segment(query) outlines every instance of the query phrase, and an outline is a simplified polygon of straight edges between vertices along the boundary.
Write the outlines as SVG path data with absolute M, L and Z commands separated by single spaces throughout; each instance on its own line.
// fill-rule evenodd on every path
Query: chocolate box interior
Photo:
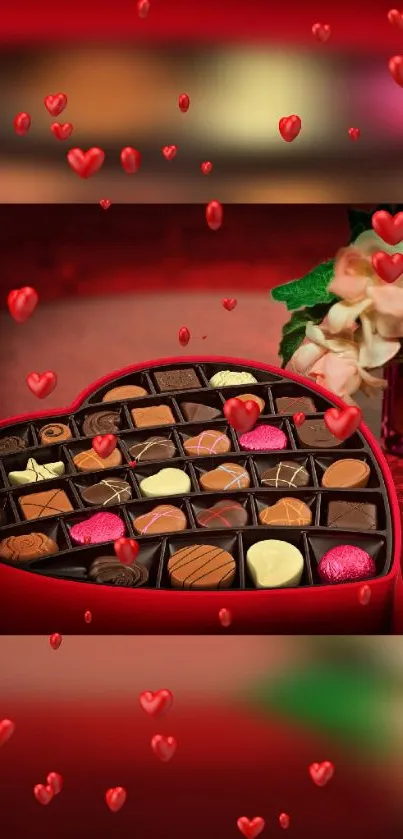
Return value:
M 121 518 L 125 535 L 138 541 L 140 548 L 136 562 L 146 567 L 148 575 L 145 588 L 171 589 L 168 561 L 175 551 L 187 546 L 209 545 L 229 551 L 235 561 L 237 573 L 229 589 L 255 589 L 246 559 L 248 549 L 261 540 L 276 539 L 290 543 L 300 550 L 304 559 L 304 568 L 299 587 L 322 585 L 318 572 L 319 559 L 333 546 L 346 545 L 361 547 L 374 559 L 377 577 L 390 571 L 393 552 L 391 520 L 387 492 L 381 470 L 369 445 L 359 431 L 340 445 L 316 448 L 301 445 L 292 415 L 301 409 L 292 400 L 308 397 L 314 404 L 315 412 L 305 412 L 310 419 L 319 419 L 332 404 L 307 385 L 296 384 L 280 371 L 274 373 L 241 365 L 187 362 L 182 364 L 157 366 L 117 377 L 93 391 L 74 413 L 4 425 L 0 430 L 0 541 L 11 537 L 41 533 L 57 542 L 58 552 L 23 562 L 0 561 L 40 574 L 91 584 L 88 573 L 93 561 L 99 557 L 114 557 L 113 541 L 77 544 L 71 534 L 73 526 L 99 512 L 113 513 Z M 229 398 L 246 393 L 261 397 L 265 405 L 257 423 L 281 428 L 287 438 L 287 448 L 281 451 L 246 452 L 241 449 L 237 434 L 229 425 L 223 414 L 224 402 Z M 109 432 L 107 428 L 98 428 L 89 436 L 85 434 L 85 419 L 101 411 L 111 412 L 115 416 L 121 465 L 79 472 L 74 461 L 77 454 L 90 449 L 93 436 Z M 345 458 L 363 461 L 371 469 L 367 487 L 354 489 L 324 488 L 321 479 L 327 467 Z M 267 526 L 260 523 L 259 514 L 285 497 L 298 499 L 308 506 L 313 515 L 309 526 Z M 186 518 L 186 528 L 180 532 L 139 535 L 132 522 L 162 504 L 173 505 Z M 139 483 L 165 468 L 181 469 L 190 479 L 190 492 L 144 498 Z M 329 504 L 342 501 L 352 506 L 363 503 L 372 504 L 376 512 L 376 523 L 366 529 L 351 522 L 348 527 L 328 526 Z M 204 491 L 200 482 L 203 476 L 222 463 L 242 466 L 249 475 L 250 485 L 219 491 Z M 198 519 L 202 512 L 222 500 L 238 502 L 247 514 L 247 524 L 239 527 L 203 526 Z M 51 509 L 39 517 L 25 521 L 21 499 L 28 505 L 30 495 L 57 489 L 64 490 L 71 509 L 56 516 Z M 129 485 L 131 497 L 123 502 L 102 507 L 88 501 L 82 495 L 101 480 L 122 479 Z M 188 456 L 183 444 L 190 438 L 209 430 L 225 434 L 231 443 L 229 453 Z M 280 461 L 304 467 L 309 475 L 308 485 L 299 487 L 269 486 L 261 482 L 264 472 L 277 467 Z M 66 471 L 54 478 L 16 486 L 9 479 L 10 472 L 25 471 L 29 457 L 41 465 L 62 461 Z M 135 462 L 129 449 L 153 436 L 162 437 L 172 442 L 175 450 L 172 458 Z M 209 383 L 212 376 L 224 369 L 252 373 L 257 383 L 212 387 Z M 40 445 L 40 431 L 49 422 L 67 425 L 72 438 L 59 443 Z M 219 410 L 221 414 L 211 420 L 187 422 L 181 405 L 187 401 Z M 162 425 L 154 424 L 154 413 L 143 415 L 138 426 L 133 409 L 169 407 L 174 420 Z M 112 401 L 102 401 L 107 391 L 124 386 L 138 386 L 148 393 Z M 16 438 L 14 451 L 7 451 L 6 438 Z M 277 404 L 284 397 L 291 402 Z

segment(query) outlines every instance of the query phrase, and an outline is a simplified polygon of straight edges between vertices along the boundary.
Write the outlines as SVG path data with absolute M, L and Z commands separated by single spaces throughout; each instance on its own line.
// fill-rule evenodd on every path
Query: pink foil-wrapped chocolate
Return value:
M 321 559 L 318 566 L 318 573 L 323 583 L 330 584 L 334 584 L 358 581 L 374 577 L 376 573 L 376 568 L 375 563 L 371 556 L 364 550 L 355 546 L 349 545 L 339 545 L 330 549 Z
M 265 425 L 259 425 L 251 431 L 241 435 L 239 438 L 239 443 L 242 449 L 249 451 L 263 451 L 282 450 L 287 448 L 288 441 L 284 432 L 279 428 L 275 426 Z
M 83 545 L 88 544 L 95 544 L 110 541 L 114 541 L 124 536 L 125 532 L 125 526 L 123 521 L 118 515 L 106 512 L 102 512 L 95 514 L 71 527 L 70 534 L 74 543 Z

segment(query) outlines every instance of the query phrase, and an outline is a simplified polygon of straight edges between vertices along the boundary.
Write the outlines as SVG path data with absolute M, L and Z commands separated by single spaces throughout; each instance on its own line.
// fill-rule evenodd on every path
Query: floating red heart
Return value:
M 223 208 L 221 203 L 216 200 L 213 200 L 207 205 L 206 210 L 206 220 L 208 225 L 211 230 L 215 231 L 219 229 L 222 225 L 223 219 Z
M 234 429 L 240 433 L 245 433 L 251 430 L 254 426 L 260 414 L 260 408 L 256 401 L 250 400 L 245 402 L 236 398 L 231 398 L 225 402 L 223 409 L 224 414 L 229 423 Z
M 388 68 L 391 75 L 394 80 L 399 86 L 403 86 L 403 55 L 394 56 L 389 60 L 388 64 Z
M 121 150 L 120 158 L 122 167 L 127 174 L 132 174 L 137 173 L 140 167 L 141 163 L 141 153 L 137 150 L 131 147 L 126 147 Z
M 361 135 L 361 131 L 359 128 L 355 127 L 350 127 L 348 130 L 348 134 L 350 138 L 352 141 L 356 141 L 360 139 Z
M 105 797 L 107 805 L 111 811 L 115 813 L 119 811 L 123 806 L 126 800 L 127 796 L 126 790 L 122 787 L 115 787 L 107 790 Z
M 290 826 L 290 817 L 289 815 L 285 813 L 281 813 L 279 816 L 279 823 L 281 828 L 286 829 Z
M 400 212 L 395 215 L 392 215 L 388 212 L 384 210 L 376 211 L 372 216 L 372 226 L 375 232 L 383 241 L 392 246 L 399 244 L 403 239 L 403 212 Z
M 78 148 L 71 149 L 67 154 L 67 159 L 70 166 L 76 174 L 85 179 L 90 177 L 96 173 L 103 165 L 105 158 L 105 154 L 103 150 L 97 147 L 93 147 L 85 152 Z
M 237 306 L 237 302 L 238 302 L 236 298 L 223 298 L 222 303 L 223 307 L 228 311 L 232 311 Z
M 92 614 L 90 610 L 86 610 L 84 614 L 84 619 L 87 624 L 90 624 L 92 621 Z
M 327 761 L 323 761 L 322 763 L 313 763 L 309 768 L 309 772 L 312 779 L 316 785 L 320 787 L 324 787 L 330 780 L 333 776 L 334 772 L 334 766 L 331 762 Z
M 61 645 L 63 640 L 62 636 L 58 633 L 53 633 L 49 638 L 49 642 L 51 647 L 55 650 L 59 649 Z
M 140 548 L 139 543 L 133 539 L 122 537 L 114 542 L 114 550 L 117 557 L 122 564 L 130 566 L 135 562 Z
M 12 736 L 15 730 L 15 724 L 11 720 L 7 719 L 3 719 L 0 723 L 0 747 L 4 745 Z
M 35 797 L 40 804 L 45 805 L 49 804 L 52 799 L 54 795 L 52 788 L 50 786 L 46 786 L 42 784 L 37 784 L 34 788 L 34 793 Z
M 341 410 L 334 408 L 328 409 L 324 414 L 324 422 L 329 431 L 339 440 L 346 440 L 356 432 L 362 420 L 362 412 L 357 406 L 347 406 Z
M 220 609 L 218 614 L 221 625 L 226 628 L 229 627 L 232 621 L 232 616 L 230 611 L 226 608 L 221 608 L 223 609 Z
M 117 437 L 112 434 L 107 434 L 103 435 L 99 435 L 95 436 L 92 440 L 92 447 L 94 450 L 101 458 L 106 459 L 115 449 L 117 445 Z
M 312 33 L 318 42 L 323 43 L 327 42 L 329 40 L 331 33 L 331 28 L 329 24 L 315 23 L 312 27 Z
M 282 138 L 287 142 L 292 142 L 299 134 L 301 130 L 302 125 L 300 117 L 296 115 L 292 115 L 285 117 L 281 118 L 279 122 L 279 131 Z
M 99 203 L 100 203 L 101 208 L 105 210 L 109 209 L 112 203 L 111 200 L 107 199 L 101 199 Z
M 379 277 L 385 282 L 389 284 L 394 283 L 403 273 L 403 254 L 389 254 L 381 251 L 372 255 L 372 263 L 375 270 Z
M 261 817 L 255 817 L 252 819 L 245 817 L 240 817 L 237 821 L 237 826 L 240 832 L 248 839 L 255 839 L 263 830 L 265 826 L 265 820 Z
M 397 26 L 398 28 L 403 29 L 403 12 L 396 9 L 391 9 L 388 13 L 387 17 L 389 22 L 393 25 Z
M 150 4 L 149 0 L 138 0 L 137 5 L 138 16 L 144 20 L 147 16 L 149 12 L 150 8 Z
M 186 327 L 181 327 L 179 330 L 178 336 L 179 342 L 182 346 L 187 346 L 190 340 L 190 332 L 188 328 Z
M 58 773 L 54 772 L 50 772 L 47 777 L 46 781 L 48 786 L 52 791 L 54 795 L 58 795 L 61 792 L 63 784 L 63 780 L 62 776 Z
M 293 420 L 296 427 L 298 427 L 302 426 L 305 421 L 306 417 L 306 415 L 302 412 L 298 412 L 294 414 L 293 415 Z
M 64 140 L 68 138 L 71 134 L 73 130 L 73 126 L 72 123 L 68 122 L 62 124 L 56 122 L 51 124 L 51 130 L 55 137 L 60 140 Z
M 9 292 L 7 302 L 10 313 L 16 322 L 23 323 L 28 319 L 34 311 L 38 303 L 39 298 L 35 289 L 31 287 L 24 287 L 22 288 L 13 290 Z
M 144 691 L 139 697 L 140 705 L 147 714 L 152 716 L 156 716 L 168 711 L 171 707 L 173 702 L 173 696 L 170 690 L 165 689 L 161 689 L 155 692 L 149 691 Z
M 365 586 L 361 586 L 358 592 L 358 598 L 360 605 L 366 606 L 370 603 L 372 593 L 369 585 L 363 585 Z
M 210 174 L 213 168 L 213 164 L 209 161 L 206 161 L 201 163 L 201 172 L 205 175 L 206 175 Z
M 31 118 L 29 114 L 25 112 L 20 112 L 22 113 L 17 114 L 13 122 L 15 133 L 20 136 L 24 136 L 28 133 L 31 123 Z
M 179 109 L 180 109 L 182 113 L 186 113 L 189 109 L 190 103 L 190 99 L 188 95 L 186 94 L 181 94 L 179 97 L 178 103 Z
M 46 96 L 44 102 L 46 108 L 51 115 L 55 117 L 59 116 L 65 108 L 67 104 L 67 96 L 62 93 L 58 93 L 58 94 Z
M 154 753 L 162 762 L 168 762 L 173 756 L 177 747 L 177 743 L 175 738 L 171 736 L 155 735 L 151 741 L 151 746 Z
M 162 149 L 162 153 L 165 158 L 165 159 L 170 161 L 174 159 L 177 153 L 177 146 L 173 145 L 168 145 L 170 146 L 164 146 Z
M 27 386 L 36 397 L 41 399 L 45 398 L 51 394 L 55 388 L 57 383 L 57 375 L 52 371 L 47 371 L 43 373 L 32 372 L 27 376 L 26 381 Z

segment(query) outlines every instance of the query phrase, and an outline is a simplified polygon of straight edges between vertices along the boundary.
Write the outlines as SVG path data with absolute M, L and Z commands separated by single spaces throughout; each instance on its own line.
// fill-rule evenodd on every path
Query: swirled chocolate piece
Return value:
M 303 464 L 290 460 L 288 461 L 281 461 L 276 465 L 265 470 L 261 475 L 260 480 L 262 485 L 278 488 L 291 488 L 304 487 L 309 485 L 310 479 L 309 473 Z
M 82 432 L 84 436 L 93 437 L 110 433 L 115 433 L 119 430 L 121 422 L 119 412 L 109 411 L 100 411 L 87 415 L 83 421 Z
M 234 579 L 236 571 L 236 564 L 234 558 L 226 551 L 220 547 L 216 546 L 198 544 L 184 547 L 175 552 L 168 561 L 168 571 L 172 587 L 182 589 L 229 589 Z
M 27 448 L 27 441 L 23 438 L 19 436 L 15 435 L 9 435 L 0 439 L 0 455 L 4 455 L 14 453 L 23 450 Z
M 158 505 L 147 513 L 133 518 L 133 527 L 137 534 L 142 535 L 160 534 L 178 532 L 186 530 L 188 526 L 185 514 L 178 508 L 172 505 Z
M 15 536 L 11 536 L 0 541 L 0 558 L 14 562 L 25 562 L 58 552 L 59 548 L 56 542 L 45 534 L 38 532 L 34 532 Z
M 60 443 L 67 440 L 72 439 L 72 434 L 70 428 L 65 423 L 49 423 L 41 428 L 39 432 L 41 445 L 46 445 L 54 443 Z
M 88 575 L 90 580 L 98 584 L 110 585 L 120 587 L 140 587 L 146 583 L 149 575 L 147 569 L 143 566 L 137 563 L 130 566 L 122 564 L 116 557 L 108 556 L 109 557 L 101 556 L 94 560 L 89 569 Z
M 157 436 L 151 436 L 144 441 L 133 445 L 129 450 L 129 454 L 134 461 L 139 462 L 160 461 L 173 458 L 176 453 L 175 443 L 167 437 Z
M 148 392 L 143 387 L 132 385 L 123 385 L 111 389 L 106 392 L 102 398 L 102 402 L 109 402 L 126 400 L 144 397 L 148 395 Z
M 223 454 L 228 453 L 231 449 L 231 441 L 227 435 L 221 432 L 212 429 L 200 432 L 197 436 L 188 438 L 184 440 L 183 445 L 186 454 L 190 456 L 207 456 L 213 454 Z
M 80 489 L 80 493 L 84 502 L 92 506 L 109 506 L 123 503 L 132 499 L 132 490 L 130 484 L 125 480 L 118 478 L 108 478 L 102 480 L 91 486 Z

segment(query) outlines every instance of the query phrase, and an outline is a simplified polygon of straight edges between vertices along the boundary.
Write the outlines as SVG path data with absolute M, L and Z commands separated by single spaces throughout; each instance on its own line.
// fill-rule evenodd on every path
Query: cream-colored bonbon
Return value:
M 293 545 L 285 541 L 271 539 L 257 542 L 248 549 L 246 557 L 248 569 L 256 588 L 278 588 L 298 586 L 302 577 L 304 562 L 301 552 Z
M 140 481 L 140 488 L 141 492 L 145 497 L 154 498 L 168 496 L 187 494 L 191 491 L 191 482 L 189 477 L 186 472 L 176 468 L 165 468 L 154 474 Z
M 242 371 L 234 371 L 225 370 L 215 373 L 209 381 L 210 385 L 215 388 L 226 386 L 246 384 L 257 384 L 257 379 L 252 374 Z

